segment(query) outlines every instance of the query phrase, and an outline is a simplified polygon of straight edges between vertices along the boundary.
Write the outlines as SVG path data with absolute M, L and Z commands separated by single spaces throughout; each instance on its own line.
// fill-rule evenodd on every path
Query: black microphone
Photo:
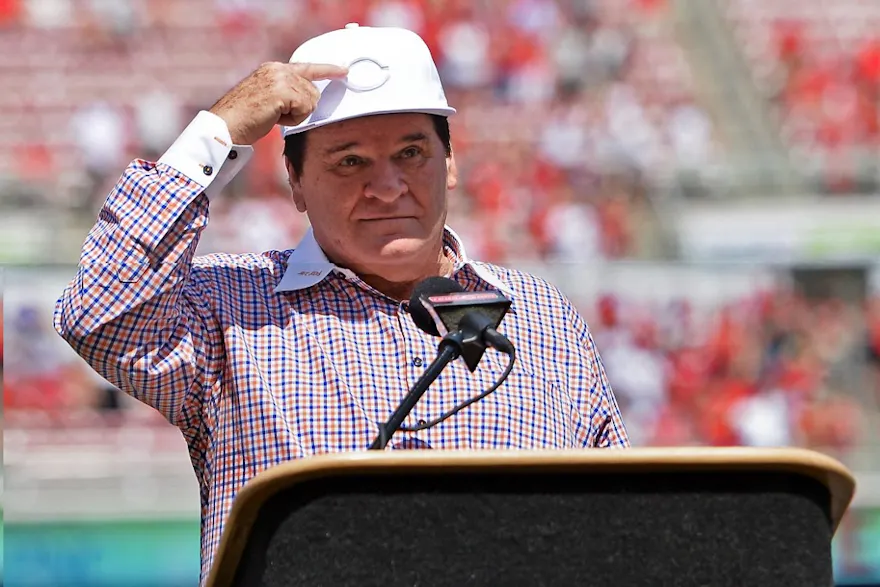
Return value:
M 515 355 L 513 346 L 508 339 L 495 330 L 510 306 L 510 301 L 502 296 L 498 299 L 493 293 L 491 298 L 461 298 L 468 294 L 458 283 L 448 278 L 434 277 L 422 281 L 415 288 L 409 303 L 409 309 L 415 323 L 423 331 L 434 336 L 442 336 L 437 355 L 386 423 L 380 427 L 379 434 L 368 449 L 381 451 L 421 397 L 446 366 L 459 356 L 463 356 L 470 370 L 474 371 L 488 344 L 508 354 L 511 360 L 507 370 L 497 384 L 482 394 L 465 402 L 430 424 L 436 424 L 491 392 L 505 379 L 512 366 Z
M 441 277 L 432 277 L 420 282 L 410 300 L 410 312 L 415 323 L 422 331 L 434 336 L 446 335 L 450 332 L 461 331 L 464 338 L 463 343 L 462 355 L 471 373 L 475 370 L 485 351 L 487 344 L 509 355 L 513 353 L 513 344 L 496 330 L 511 305 L 511 301 L 500 293 L 487 291 L 469 292 L 452 279 Z

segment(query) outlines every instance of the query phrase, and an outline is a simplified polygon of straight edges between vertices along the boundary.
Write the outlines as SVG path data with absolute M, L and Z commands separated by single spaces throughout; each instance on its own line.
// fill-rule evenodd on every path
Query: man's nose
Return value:
M 404 180 L 403 174 L 397 165 L 389 161 L 374 163 L 372 167 L 372 173 L 365 187 L 365 196 L 390 202 L 396 199 L 407 191 L 408 187 Z

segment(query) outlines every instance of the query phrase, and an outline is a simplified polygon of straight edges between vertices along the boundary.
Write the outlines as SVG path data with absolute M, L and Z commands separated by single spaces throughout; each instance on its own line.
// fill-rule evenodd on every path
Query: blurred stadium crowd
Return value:
M 798 163 L 820 169 L 822 174 L 815 178 L 816 188 L 832 193 L 847 193 L 877 190 L 878 149 L 880 145 L 880 118 L 877 111 L 880 98 L 880 3 L 870 0 L 799 1 L 723 0 L 718 2 L 730 21 L 759 87 L 781 121 L 783 138 L 792 149 Z
M 643 308 L 624 310 L 615 299 L 603 298 L 592 324 L 616 391 L 624 405 L 638 442 L 663 446 L 698 444 L 712 445 L 805 446 L 845 458 L 847 450 L 859 445 L 864 421 L 858 395 L 850 392 L 866 385 L 880 392 L 880 305 L 875 300 L 865 309 L 849 308 L 838 300 L 809 300 L 788 290 L 757 293 L 696 319 L 685 301 L 661 313 L 628 321 L 620 317 L 644 312 Z M 870 356 L 873 366 L 862 379 L 859 366 Z M 866 398 L 871 406 L 880 397 Z

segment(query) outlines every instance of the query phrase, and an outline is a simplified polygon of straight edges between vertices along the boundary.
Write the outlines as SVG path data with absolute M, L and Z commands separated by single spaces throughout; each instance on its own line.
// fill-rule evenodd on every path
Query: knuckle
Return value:
M 260 69 L 261 69 L 265 76 L 272 80 L 278 81 L 277 80 L 283 77 L 283 72 L 278 63 L 272 62 L 267 62 L 262 64 Z

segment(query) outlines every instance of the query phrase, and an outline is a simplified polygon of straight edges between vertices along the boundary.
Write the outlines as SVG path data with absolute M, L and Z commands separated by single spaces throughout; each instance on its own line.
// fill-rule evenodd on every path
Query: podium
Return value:
M 570 451 L 370 451 L 324 455 L 282 464 L 257 474 L 238 494 L 225 527 L 207 582 L 208 587 L 343 586 L 351 585 L 414 586 L 514 585 L 593 586 L 829 587 L 832 583 L 831 539 L 854 494 L 855 481 L 844 465 L 825 455 L 801 449 L 701 448 L 652 448 L 648 449 L 593 449 Z

